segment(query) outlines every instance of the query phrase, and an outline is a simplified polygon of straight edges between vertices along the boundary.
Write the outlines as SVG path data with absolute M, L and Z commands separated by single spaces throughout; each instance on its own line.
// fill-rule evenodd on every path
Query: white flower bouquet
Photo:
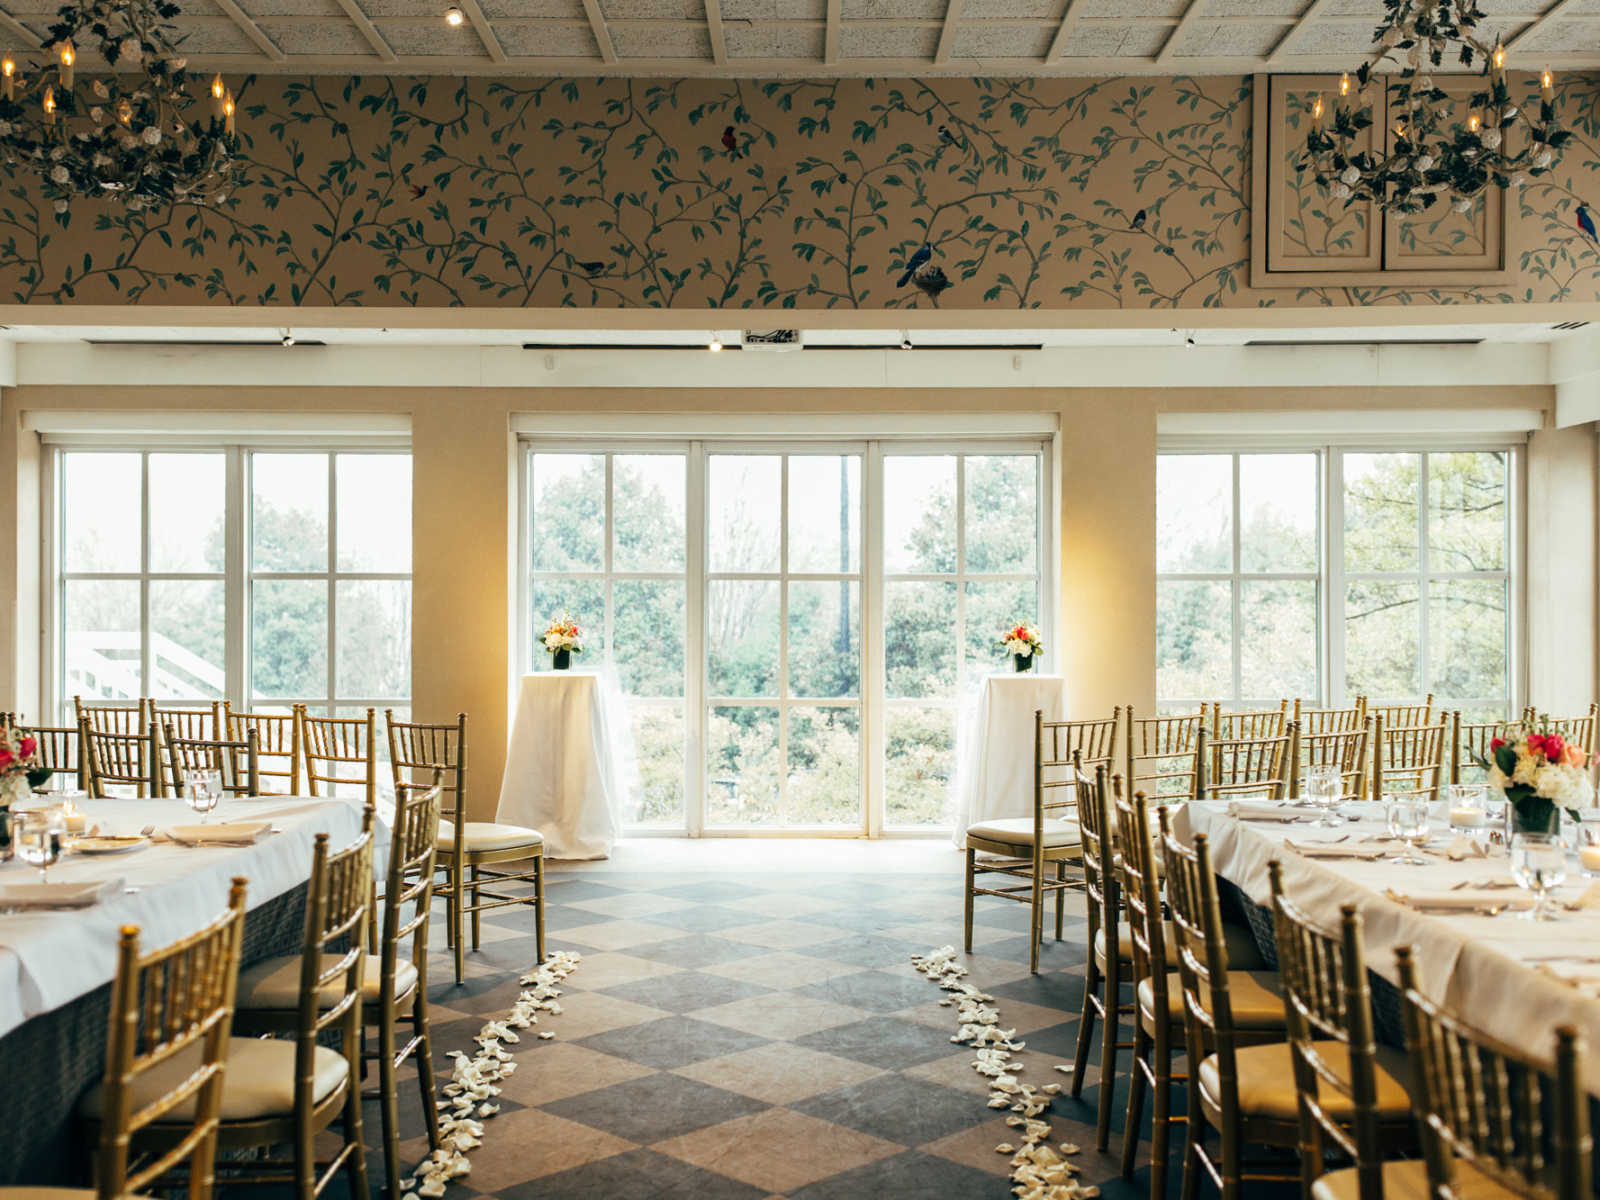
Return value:
M 1595 791 L 1588 772 L 1588 756 L 1581 748 L 1566 741 L 1562 734 L 1540 731 L 1549 729 L 1527 721 L 1515 738 L 1496 738 L 1491 741 L 1489 757 L 1479 759 L 1479 764 L 1487 769 L 1489 787 L 1503 793 L 1515 812 L 1518 826 L 1525 831 L 1559 832 L 1559 809 L 1573 811 L 1594 805 Z
M 546 650 L 553 654 L 582 653 L 584 647 L 581 631 L 577 622 L 568 612 L 564 611 L 559 616 L 552 619 L 548 624 L 542 639 Z

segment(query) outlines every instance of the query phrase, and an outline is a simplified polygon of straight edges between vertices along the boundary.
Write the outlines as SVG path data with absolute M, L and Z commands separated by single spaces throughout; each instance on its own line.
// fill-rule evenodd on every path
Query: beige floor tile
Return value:
M 953 1054 L 903 1070 L 902 1074 L 930 1083 L 942 1085 L 973 1094 L 986 1099 L 989 1093 L 989 1080 L 973 1069 L 974 1053 L 971 1049 L 952 1046 Z M 1066 1077 L 1057 1075 L 1054 1079 L 1041 1078 L 1030 1079 L 1025 1071 L 1022 1078 L 1031 1085 L 1040 1086 L 1052 1082 L 1064 1082 Z
M 860 972 L 865 968 L 846 963 L 830 962 L 816 957 L 779 951 L 774 953 L 728 963 L 701 968 L 702 972 L 753 984 L 775 988 L 794 988 Z
M 920 1147 L 924 1152 L 1001 1177 L 1009 1176 L 1011 1155 L 996 1152 L 996 1147 L 1002 1143 L 1019 1144 L 1016 1130 L 1007 1126 L 1002 1118 L 957 1132 Z
M 1002 1028 L 1017 1030 L 1017 1040 L 1024 1040 L 1027 1034 L 1062 1023 L 1070 1019 L 1070 1015 L 1058 1010 L 1002 998 L 997 1004 Z M 893 1015 L 938 1028 L 948 1028 L 953 1034 L 958 1027 L 957 1007 L 941 1007 L 936 998 L 926 1003 L 898 1011 Z M 936 995 L 941 998 L 949 993 L 940 992 Z
M 562 931 L 556 936 L 562 941 L 569 941 L 601 950 L 615 952 L 685 936 L 682 930 L 642 921 L 625 919 L 623 920 L 603 921 Z
M 693 901 L 647 893 L 625 893 L 619 895 L 571 902 L 568 907 L 614 918 L 636 918 L 647 919 L 654 914 L 676 911 L 695 906 Z
M 600 952 L 584 955 L 581 966 L 581 977 L 575 975 L 572 981 L 587 990 L 601 990 L 634 982 L 680 972 L 684 968 L 614 952 Z
M 657 1019 L 670 1014 L 658 1009 L 598 993 L 572 992 L 562 998 L 563 1013 L 557 1017 L 542 1016 L 539 1029 L 554 1032 L 561 1041 L 575 1041 L 597 1034 Z
M 734 1054 L 680 1068 L 674 1073 L 775 1105 L 790 1104 L 830 1090 L 855 1084 L 885 1073 L 866 1064 L 784 1043 L 772 1043 Z
M 656 1073 L 650 1068 L 563 1041 L 538 1041 L 530 1050 L 525 1043 L 519 1049 L 518 1070 L 501 1085 L 506 1098 L 525 1106 L 542 1106 L 562 1099 Z
M 732 940 L 776 949 L 817 946 L 851 936 L 850 931 L 794 921 L 776 920 L 771 922 L 725 930 L 719 936 Z
M 953 945 L 960 949 L 964 933 L 958 916 L 954 922 L 933 920 L 889 927 L 881 931 L 881 936 L 924 945 L 931 949 L 947 945 Z
M 691 1164 L 773 1192 L 796 1190 L 813 1182 L 902 1152 L 900 1146 L 839 1126 L 777 1107 L 657 1144 L 652 1148 Z
M 858 1009 L 788 992 L 774 992 L 696 1011 L 691 1016 L 752 1034 L 776 1039 L 792 1039 L 860 1020 L 869 1015 Z
M 848 906 L 850 901 L 791 893 L 753 895 L 739 900 L 737 906 L 738 911 L 758 913 L 777 919 L 803 917 L 817 913 L 837 910 Z
M 532 1107 L 500 1115 L 486 1123 L 483 1145 L 472 1152 L 472 1188 L 484 1192 L 507 1191 L 534 1180 L 605 1159 L 634 1148 L 631 1142 L 575 1122 L 571 1122 Z

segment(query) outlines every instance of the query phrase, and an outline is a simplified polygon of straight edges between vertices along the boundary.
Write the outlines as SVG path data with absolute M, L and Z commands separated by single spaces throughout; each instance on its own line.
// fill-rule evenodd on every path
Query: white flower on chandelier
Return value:
M 1335 199 L 1343 200 L 1349 198 L 1352 194 L 1352 189 L 1347 185 L 1342 182 L 1336 182 L 1330 189 L 1330 195 Z
M 141 137 L 144 143 L 151 146 L 159 144 L 162 136 L 160 130 L 154 126 L 149 126 L 142 132 Z
M 53 202 L 53 211 L 57 214 L 65 214 L 68 210 L 68 202 L 64 199 L 58 199 Z
M 119 66 L 125 64 L 139 64 L 142 60 L 142 44 L 138 36 L 130 35 L 122 41 L 119 47 Z
M 1533 167 L 1537 169 L 1543 169 L 1549 167 L 1553 160 L 1553 153 L 1549 147 L 1545 146 L 1540 148 L 1531 161 Z
M 95 79 L 92 84 L 92 91 L 97 98 L 104 100 L 109 98 L 110 94 L 109 89 L 103 80 Z
M 1418 157 L 1415 164 L 1416 168 L 1419 172 L 1425 172 L 1429 170 L 1434 166 L 1435 160 L 1432 155 L 1424 154 Z
M 1473 206 L 1473 201 L 1471 197 L 1459 197 L 1453 202 L 1452 207 L 1455 212 L 1460 213 L 1467 213 L 1471 211 Z
M 1484 149 L 1496 150 L 1502 143 L 1502 136 L 1500 130 L 1487 127 L 1480 131 L 1479 140 Z
M 70 181 L 70 173 L 66 167 L 62 165 L 57 165 L 52 169 L 50 179 L 57 184 L 64 185 Z
M 1342 183 L 1353 186 L 1359 182 L 1361 175 L 1360 169 L 1353 165 L 1348 165 L 1339 177 Z

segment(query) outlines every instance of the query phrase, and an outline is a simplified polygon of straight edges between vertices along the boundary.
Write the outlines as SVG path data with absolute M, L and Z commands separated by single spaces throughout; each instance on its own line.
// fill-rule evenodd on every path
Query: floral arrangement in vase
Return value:
M 1488 770 L 1488 786 L 1506 796 L 1512 831 L 1559 834 L 1561 808 L 1576 819 L 1576 810 L 1593 805 L 1595 792 L 1588 773 L 1588 754 L 1558 733 L 1544 732 L 1532 722 L 1525 722 L 1518 736 L 1492 739 L 1488 759 L 1477 756 L 1479 765 Z
M 1003 634 L 996 642 L 996 646 L 1012 656 L 1015 669 L 1018 673 L 1028 671 L 1033 664 L 1034 658 L 1042 652 L 1042 641 L 1037 627 L 1024 623 L 1018 623 Z
M 543 644 L 552 657 L 552 667 L 557 670 L 569 669 L 572 653 L 582 653 L 584 648 L 581 631 L 575 619 L 568 612 L 564 611 L 549 622 L 543 636 Z

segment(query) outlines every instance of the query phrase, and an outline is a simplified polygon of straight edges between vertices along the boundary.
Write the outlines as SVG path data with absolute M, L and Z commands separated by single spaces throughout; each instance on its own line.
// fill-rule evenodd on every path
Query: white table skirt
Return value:
M 618 832 L 631 755 L 631 733 L 623 703 L 614 678 L 594 671 L 552 671 L 523 676 L 510 737 L 496 820 L 538 830 L 545 839 L 545 857 L 557 859 L 595 859 L 608 857 Z
M 281 830 L 248 847 L 182 847 L 160 842 L 126 854 L 92 856 L 67 853 L 48 873 L 52 883 L 119 878 L 137 893 L 118 893 L 90 907 L 77 911 L 17 912 L 0 915 L 0 1035 L 11 1031 L 32 1017 L 57 1008 L 111 981 L 115 974 L 120 928 L 128 924 L 140 926 L 145 947 L 161 947 L 196 931 L 224 910 L 233 876 L 247 878 L 247 905 L 252 909 L 304 883 L 309 876 L 316 833 L 328 832 L 332 849 L 345 846 L 361 832 L 360 804 L 348 800 L 281 797 L 223 801 L 211 821 L 269 819 Z M 166 826 L 196 823 L 198 818 L 177 799 L 109 799 L 78 801 L 89 822 L 107 833 L 137 832 L 146 825 Z M 0 866 L 0 883 L 37 882 L 38 871 L 17 859 Z M 379 823 L 377 860 L 387 859 L 388 830 Z
M 1034 757 L 1034 712 L 1041 709 L 1047 721 L 1064 719 L 1064 678 L 1059 675 L 1017 673 L 989 675 L 984 679 L 974 708 L 962 715 L 958 744 L 954 840 L 961 847 L 969 825 L 994 819 L 1031 817 L 1033 811 Z
M 1562 1023 L 1574 1025 L 1584 1038 L 1583 1078 L 1590 1092 L 1600 1095 L 1600 964 L 1549 962 L 1547 971 L 1581 981 L 1577 988 L 1532 968 L 1538 958 L 1564 954 L 1600 956 L 1600 910 L 1561 913 L 1558 921 L 1533 923 L 1508 912 L 1496 917 L 1426 915 L 1381 894 L 1389 887 L 1402 894 L 1442 892 L 1462 881 L 1482 882 L 1509 879 L 1509 860 L 1503 850 L 1495 857 L 1454 862 L 1433 856 L 1424 868 L 1381 861 L 1311 859 L 1283 848 L 1284 838 L 1311 843 L 1348 834 L 1353 841 L 1383 833 L 1378 819 L 1329 830 L 1306 824 L 1269 824 L 1235 820 L 1216 804 L 1191 804 L 1178 807 L 1175 828 L 1181 838 L 1200 831 L 1208 836 L 1214 869 L 1259 905 L 1270 906 L 1269 860 L 1277 857 L 1283 864 L 1286 893 L 1314 919 L 1337 929 L 1340 906 L 1353 903 L 1361 914 L 1368 967 L 1392 983 L 1397 981 L 1394 948 L 1411 946 L 1418 966 L 1420 990 L 1487 1034 L 1545 1056 L 1553 1052 L 1553 1029 Z M 1568 883 L 1552 894 L 1567 901 L 1576 898 L 1588 883 L 1573 871 Z M 1507 897 L 1528 894 L 1507 890 Z

